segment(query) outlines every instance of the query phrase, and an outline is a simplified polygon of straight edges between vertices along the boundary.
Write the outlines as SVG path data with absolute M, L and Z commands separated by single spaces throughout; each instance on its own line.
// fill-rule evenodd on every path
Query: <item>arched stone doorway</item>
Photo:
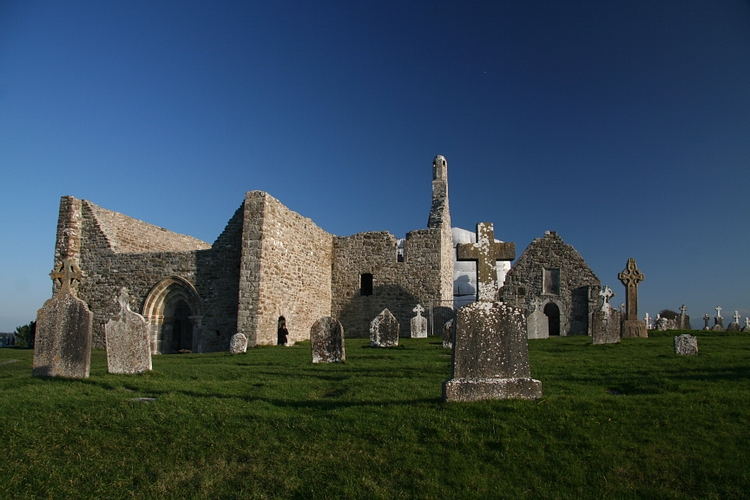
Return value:
M 550 302 L 545 305 L 543 313 L 547 316 L 549 328 L 548 328 L 549 336 L 560 336 L 560 311 L 558 306 L 554 302 Z
M 144 303 L 142 314 L 149 323 L 152 354 L 166 354 L 189 351 L 194 352 L 201 352 L 200 348 L 202 311 L 200 298 L 192 284 L 180 276 L 172 276 L 161 281 L 150 291 Z

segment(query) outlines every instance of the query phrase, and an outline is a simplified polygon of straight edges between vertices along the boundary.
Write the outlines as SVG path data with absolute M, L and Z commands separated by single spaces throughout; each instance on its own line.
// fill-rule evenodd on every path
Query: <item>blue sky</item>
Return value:
M 647 1 L 609 2 L 347 2 L 137 2 L 0 2 L 0 332 L 27 323 L 50 295 L 56 222 L 60 196 L 71 195 L 165 228 L 213 242 L 249 190 L 264 190 L 335 235 L 386 229 L 399 237 L 426 226 L 430 203 L 431 160 L 438 153 L 447 157 L 453 225 L 470 229 L 479 221 L 494 222 L 497 238 L 515 242 L 519 253 L 534 239 L 553 229 L 582 254 L 598 277 L 616 291 L 615 304 L 624 301 L 624 289 L 615 276 L 633 256 L 646 277 L 640 288 L 639 316 L 686 305 L 696 328 L 702 315 L 721 305 L 726 319 L 735 310 L 750 317 L 750 4 L 746 1 Z

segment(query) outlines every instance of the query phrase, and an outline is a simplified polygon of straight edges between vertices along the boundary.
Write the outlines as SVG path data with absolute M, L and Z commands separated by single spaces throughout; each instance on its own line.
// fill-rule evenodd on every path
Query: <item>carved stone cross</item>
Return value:
M 645 278 L 642 272 L 637 269 L 636 261 L 632 258 L 629 258 L 626 268 L 618 274 L 618 279 L 626 286 L 626 316 L 627 320 L 637 320 L 637 287 Z
M 737 310 L 736 312 L 735 310 L 734 316 L 733 316 L 736 323 L 739 323 L 739 321 L 741 317 Z
M 647 312 L 644 319 L 646 327 L 649 328 L 651 327 L 651 319 L 649 313 Z
M 62 288 L 61 288 L 60 292 L 64 292 L 69 291 L 74 280 L 82 281 L 83 273 L 71 259 L 65 257 L 62 261 L 58 269 L 51 271 L 50 276 L 53 281 L 60 279 Z
M 719 306 L 718 305 L 715 309 L 717 312 L 717 318 L 721 318 L 721 312 L 722 308 Z
M 609 286 L 603 286 L 599 294 L 603 299 L 602 310 L 606 310 L 609 305 L 610 299 L 616 295 Z
M 457 260 L 470 260 L 477 261 L 477 273 L 478 301 L 497 301 L 498 286 L 496 264 L 497 260 L 510 261 L 515 259 L 515 243 L 505 243 L 495 242 L 494 235 L 494 229 L 492 223 L 478 223 L 477 228 L 477 243 L 457 244 Z
M 746 317 L 745 320 L 745 328 L 750 328 L 750 318 Z
M 686 311 L 687 311 L 687 307 L 683 304 L 680 308 L 681 315 L 685 315 Z
M 421 316 L 421 313 L 424 312 L 424 308 L 420 305 L 422 304 L 417 304 L 417 306 L 412 310 L 418 315 L 416 316 Z

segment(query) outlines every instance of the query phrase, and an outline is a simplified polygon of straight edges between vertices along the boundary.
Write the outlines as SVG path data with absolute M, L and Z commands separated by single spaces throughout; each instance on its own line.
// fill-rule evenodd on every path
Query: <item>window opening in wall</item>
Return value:
M 544 283 L 543 281 L 544 294 L 559 295 L 560 291 L 560 268 L 544 269 L 544 270 Z
M 361 279 L 360 294 L 363 296 L 368 296 L 373 294 L 373 275 L 369 273 L 361 273 Z

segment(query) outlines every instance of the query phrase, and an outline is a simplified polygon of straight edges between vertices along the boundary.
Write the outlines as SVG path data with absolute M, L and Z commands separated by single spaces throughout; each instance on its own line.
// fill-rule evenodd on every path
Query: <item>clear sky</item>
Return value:
M 750 317 L 750 3 L 738 0 L 581 2 L 573 1 L 404 2 L 400 1 L 140 2 L 31 2 L 0 0 L 0 331 L 11 331 L 35 318 L 36 311 L 50 295 L 59 198 L 68 194 L 159 226 L 213 243 L 249 190 L 264 190 L 334 235 L 386 230 L 399 237 L 426 226 L 430 206 L 432 157 L 440 153 L 448 159 L 452 224 L 471 230 L 480 221 L 494 222 L 497 238 L 516 243 L 518 253 L 550 229 L 579 251 L 603 283 L 613 287 L 618 305 L 626 295 L 616 276 L 632 256 L 646 277 L 639 290 L 639 315 L 687 306 L 695 327 L 720 304 L 726 321 L 735 309 Z

